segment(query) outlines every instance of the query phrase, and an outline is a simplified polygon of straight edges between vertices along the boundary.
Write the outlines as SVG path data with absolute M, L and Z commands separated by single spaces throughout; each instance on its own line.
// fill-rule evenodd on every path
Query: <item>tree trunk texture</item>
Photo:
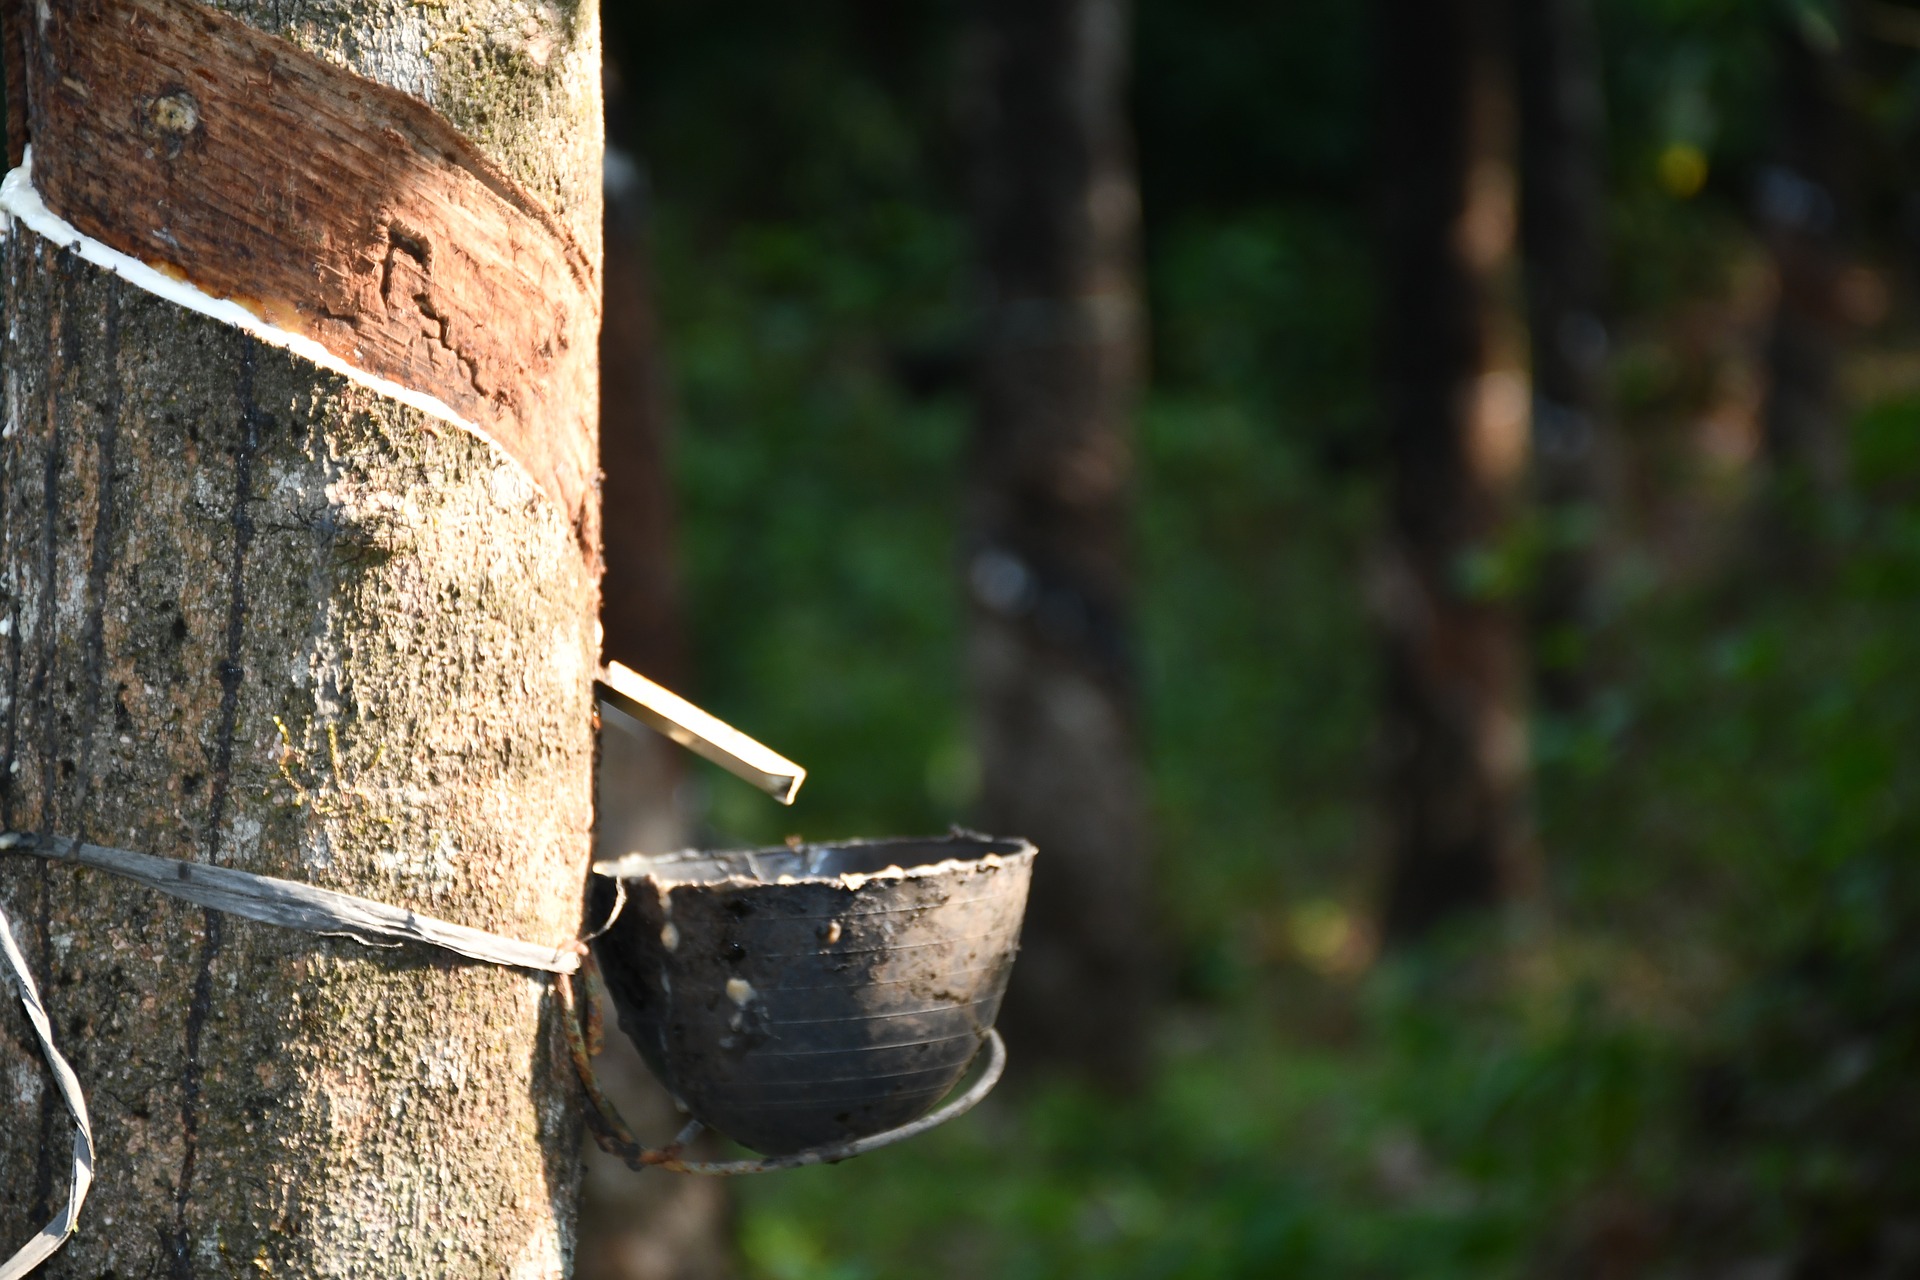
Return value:
M 601 426 L 605 559 L 602 612 L 605 652 L 672 688 L 685 687 L 687 667 L 675 557 L 675 519 L 668 455 L 670 415 L 650 281 L 645 187 L 634 161 L 610 148 L 607 163 Z M 732 1274 L 732 1198 L 727 1180 L 635 1171 L 588 1143 L 577 1274 L 581 1280 L 719 1280 Z M 619 731 L 602 734 L 598 773 L 596 858 L 611 859 L 633 852 L 665 852 L 685 846 L 689 830 L 680 796 L 680 748 L 650 730 L 642 737 Z M 597 1074 L 637 1133 L 663 1141 L 686 1123 L 625 1035 L 612 1034 L 595 1064 Z
M 1608 341 L 1604 320 L 1605 250 L 1604 98 L 1591 0 L 1513 0 L 1520 131 L 1520 232 L 1525 272 L 1532 385 L 1533 489 L 1547 540 L 1530 596 L 1534 687 L 1544 705 L 1560 711 L 1575 711 L 1587 702 L 1592 674 L 1588 649 L 1597 606 L 1598 547 L 1596 541 L 1602 501 L 1604 387 Z
M 1520 334 L 1515 255 L 1514 114 L 1503 10 L 1496 0 L 1383 0 L 1380 11 L 1383 48 L 1386 306 L 1384 347 L 1390 476 L 1390 537 L 1382 606 L 1386 659 L 1386 767 L 1391 828 L 1384 931 L 1390 943 L 1414 940 L 1457 916 L 1497 905 L 1527 884 L 1530 858 L 1527 811 L 1526 650 L 1521 612 L 1497 570 L 1525 479 L 1529 393 Z
M 591 687 L 597 583 L 566 513 L 497 448 L 234 329 L 144 292 L 16 223 L 6 239 L 0 486 L 0 823 L 312 882 L 531 940 L 558 942 L 577 934 L 592 821 Z M 95 1113 L 99 1177 L 78 1234 L 45 1270 L 53 1276 L 563 1276 L 572 1260 L 580 1125 L 554 997 L 543 979 L 409 949 L 384 951 L 223 916 L 68 866 L 2 859 L 0 885 Z M 424 99 L 543 202 L 596 258 L 600 227 L 598 14 L 592 0 L 528 7 L 505 0 L 232 0 L 221 9 L 355 72 Z M 39 1228 L 65 1189 L 65 1125 L 18 1015 L 0 1016 L 0 1252 Z
M 1010 1040 L 1021 1053 L 1065 1063 L 1121 1085 L 1139 1075 L 1155 967 L 1147 909 L 1149 844 L 1128 657 L 1130 418 L 1139 380 L 1142 321 L 1137 285 L 1138 200 L 1124 105 L 1130 12 L 1123 0 L 981 0 L 971 81 L 977 241 L 985 295 L 970 496 L 966 573 L 972 607 L 971 660 L 982 776 L 981 821 L 995 832 L 1027 836 L 1041 848 L 1018 968 L 1005 1007 Z
M 1845 50 L 1839 43 L 1822 47 L 1824 29 L 1781 16 L 1776 37 L 1777 160 L 1763 170 L 1756 194 L 1759 220 L 1774 260 L 1777 294 L 1764 354 L 1766 385 L 1762 410 L 1762 432 L 1772 498 L 1765 516 L 1772 541 L 1767 550 L 1791 554 L 1806 538 L 1791 531 L 1796 522 L 1790 509 L 1797 494 L 1833 495 L 1842 487 L 1846 463 L 1838 385 L 1839 356 L 1845 327 L 1841 302 L 1851 137 L 1844 94 Z

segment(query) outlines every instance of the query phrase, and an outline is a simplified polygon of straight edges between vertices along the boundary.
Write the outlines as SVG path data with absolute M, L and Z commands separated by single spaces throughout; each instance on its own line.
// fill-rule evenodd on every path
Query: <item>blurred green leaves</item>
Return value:
M 1143 1098 L 1117 1103 L 1057 1082 L 995 1099 L 964 1122 L 886 1154 L 743 1186 L 743 1251 L 750 1276 L 795 1280 L 907 1277 L 1480 1277 L 1593 1274 L 1624 1257 L 1778 1259 L 1915 1212 L 1916 1174 L 1887 1153 L 1920 1144 L 1920 870 L 1920 680 L 1920 401 L 1887 376 L 1854 422 L 1851 492 L 1808 513 L 1821 571 L 1795 574 L 1727 552 L 1747 461 L 1731 451 L 1708 467 L 1688 435 L 1738 380 L 1722 332 L 1757 260 L 1747 211 L 1752 173 L 1766 159 L 1774 4 L 1732 0 L 1624 0 L 1599 6 L 1609 92 L 1617 409 L 1629 473 L 1622 508 L 1531 522 L 1459 567 L 1468 590 L 1517 602 L 1557 552 L 1598 546 L 1608 567 L 1600 630 L 1546 641 L 1593 665 L 1599 685 L 1585 711 L 1539 718 L 1532 729 L 1550 920 L 1387 966 L 1372 964 L 1376 655 L 1367 602 L 1378 516 L 1365 5 L 1142 1 L 1137 79 L 1154 381 L 1138 418 L 1139 673 L 1176 1002 L 1161 1030 L 1161 1070 Z M 658 198 L 654 253 L 680 429 L 675 459 L 698 697 L 814 770 L 792 812 L 708 774 L 709 825 L 727 842 L 934 830 L 965 817 L 978 774 L 966 725 L 962 602 L 955 582 L 972 294 L 953 101 L 960 55 L 952 8 L 758 0 L 724 14 L 670 0 L 608 11 Z M 1885 75 L 1864 99 L 1887 129 L 1919 114 L 1920 78 Z M 1720 542 L 1689 546 L 1648 509 L 1677 495 Z M 1693 149 L 1701 185 L 1682 193 L 1661 171 L 1673 147 Z

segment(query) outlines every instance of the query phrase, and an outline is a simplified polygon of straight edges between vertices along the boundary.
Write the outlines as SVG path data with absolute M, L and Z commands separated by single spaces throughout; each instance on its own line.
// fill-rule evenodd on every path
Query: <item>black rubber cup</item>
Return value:
M 631 857 L 597 867 L 593 890 L 596 919 L 612 909 L 619 879 L 628 899 L 614 926 L 593 945 L 621 1023 L 654 1071 L 694 1118 L 766 1156 L 866 1138 L 929 1113 L 962 1077 L 997 1015 L 1018 946 L 1035 849 L 1025 840 L 956 836 Z

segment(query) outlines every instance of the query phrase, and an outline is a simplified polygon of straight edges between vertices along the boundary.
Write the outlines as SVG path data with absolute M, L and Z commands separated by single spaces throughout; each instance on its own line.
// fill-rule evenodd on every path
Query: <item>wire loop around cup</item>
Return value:
M 698 1120 L 691 1121 L 666 1148 L 647 1148 L 634 1137 L 615 1105 L 600 1088 L 591 1061 L 590 1042 L 599 1040 L 598 1015 L 590 1000 L 580 1001 L 570 974 L 555 977 L 562 1004 L 562 1017 L 570 1050 L 589 1103 L 587 1118 L 598 1146 L 637 1170 L 649 1168 L 705 1176 L 742 1176 L 836 1162 L 862 1155 L 924 1133 L 970 1111 L 994 1089 L 1005 1071 L 1006 1057 L 1004 1042 L 995 1028 L 983 1032 L 989 1058 L 979 1078 L 963 1093 L 927 1115 L 884 1132 L 845 1142 L 778 1156 L 732 1161 L 691 1161 L 684 1158 L 684 1150 L 706 1127 Z M 589 956 L 582 966 L 582 973 L 591 976 L 593 963 Z

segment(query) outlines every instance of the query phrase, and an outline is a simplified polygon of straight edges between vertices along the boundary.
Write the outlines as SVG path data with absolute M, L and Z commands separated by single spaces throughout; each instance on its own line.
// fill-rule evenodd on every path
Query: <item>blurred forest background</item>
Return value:
M 965 1122 L 852 1164 L 748 1180 L 697 1207 L 733 1262 L 682 1249 L 680 1273 L 805 1280 L 899 1277 L 1897 1277 L 1920 1271 L 1920 404 L 1920 6 L 1901 0 L 988 0 L 609 4 L 608 646 L 812 769 L 796 810 L 691 767 L 678 786 L 697 839 L 730 844 L 1008 826 L 1041 844 L 1034 920 L 1007 1021 L 1015 1078 Z

